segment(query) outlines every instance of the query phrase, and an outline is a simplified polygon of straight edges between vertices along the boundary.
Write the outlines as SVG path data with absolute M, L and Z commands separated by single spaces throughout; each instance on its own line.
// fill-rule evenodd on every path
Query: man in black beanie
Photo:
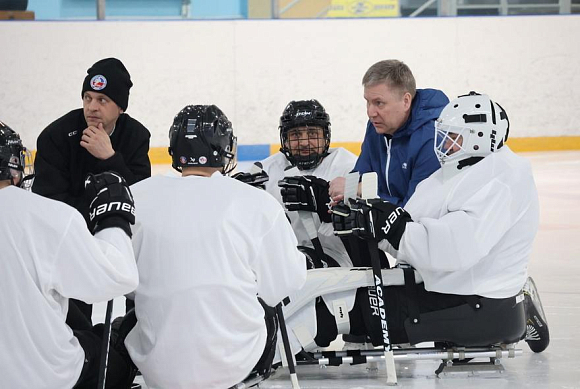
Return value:
M 99 61 L 89 68 L 83 83 L 81 95 L 84 108 L 75 109 L 53 122 L 44 129 L 37 139 L 37 151 L 34 164 L 36 174 L 32 191 L 43 196 L 64 202 L 74 207 L 88 220 L 88 205 L 84 198 L 84 182 L 88 173 L 96 174 L 108 171 L 113 171 L 121 174 L 129 185 L 151 176 L 151 164 L 148 156 L 150 133 L 141 123 L 124 113 L 128 106 L 129 92 L 132 84 L 129 73 L 121 61 L 115 58 L 107 58 Z M 69 315 L 66 322 L 72 327 L 78 329 L 91 324 L 92 307 L 77 300 L 77 304 L 70 304 Z M 78 307 L 84 315 L 74 315 Z

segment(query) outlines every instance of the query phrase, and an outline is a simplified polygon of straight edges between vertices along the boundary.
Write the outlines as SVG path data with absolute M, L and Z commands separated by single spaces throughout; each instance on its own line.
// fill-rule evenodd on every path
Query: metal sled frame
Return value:
M 422 360 L 441 360 L 442 362 L 435 372 L 438 377 L 442 374 L 462 372 L 496 372 L 501 373 L 505 370 L 501 362 L 503 358 L 514 358 L 522 355 L 523 351 L 516 348 L 516 343 L 502 344 L 486 347 L 426 347 L 422 348 L 404 347 L 393 347 L 394 358 L 395 362 Z M 359 364 L 383 362 L 385 357 L 383 349 L 365 350 L 325 351 L 308 353 L 311 359 L 295 361 L 297 366 L 317 365 L 326 366 L 355 365 Z M 230 389 L 244 389 L 256 386 L 265 379 L 261 376 L 255 375 L 248 378 Z M 472 359 L 488 359 L 488 361 L 472 361 Z
M 516 343 L 503 344 L 486 347 L 458 347 L 440 348 L 436 347 L 414 348 L 393 348 L 394 357 L 395 361 L 426 360 L 442 360 L 441 364 L 435 372 L 438 376 L 442 373 L 473 371 L 495 371 L 500 372 L 505 371 L 501 362 L 501 358 L 514 358 L 522 355 L 522 349 L 515 349 Z M 308 360 L 297 361 L 297 366 L 306 365 L 337 366 L 344 364 L 352 365 L 384 361 L 383 350 L 348 350 L 346 351 L 327 351 L 311 353 L 312 359 Z M 472 359 L 480 359 L 488 357 L 489 362 L 473 362 Z

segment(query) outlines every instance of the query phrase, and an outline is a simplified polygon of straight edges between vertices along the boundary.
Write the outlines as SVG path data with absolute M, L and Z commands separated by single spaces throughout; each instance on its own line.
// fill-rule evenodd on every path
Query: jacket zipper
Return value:
M 389 170 L 391 154 L 391 145 L 392 139 L 389 139 L 385 136 L 384 138 L 387 149 L 387 156 L 386 167 L 385 176 L 387 188 L 388 191 L 390 196 L 392 196 L 390 189 L 389 182 Z

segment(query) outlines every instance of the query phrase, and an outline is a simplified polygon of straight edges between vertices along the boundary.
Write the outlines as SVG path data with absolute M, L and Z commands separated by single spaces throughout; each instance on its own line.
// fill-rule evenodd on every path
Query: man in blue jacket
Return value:
M 381 198 L 399 206 L 404 206 L 414 192 L 417 185 L 440 167 L 439 163 L 434 151 L 434 122 L 449 101 L 443 92 L 433 89 L 417 89 L 413 74 L 407 65 L 397 60 L 383 60 L 372 65 L 363 76 L 364 97 L 367 102 L 367 114 L 369 118 L 361 151 L 354 170 L 360 173 L 374 172 L 378 174 L 378 193 Z M 331 181 L 329 191 L 334 203 L 343 199 L 345 178 L 339 177 Z

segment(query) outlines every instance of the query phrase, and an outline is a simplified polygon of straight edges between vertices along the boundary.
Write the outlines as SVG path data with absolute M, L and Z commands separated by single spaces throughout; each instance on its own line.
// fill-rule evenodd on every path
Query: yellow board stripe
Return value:
M 534 137 L 510 138 L 507 143 L 514 152 L 528 152 L 549 151 L 580 150 L 580 136 L 562 136 L 560 137 Z M 152 147 L 149 152 L 149 156 L 152 164 L 170 164 L 171 160 L 167 151 L 167 147 Z M 350 151 L 356 155 L 360 155 L 361 142 L 333 142 L 330 147 L 343 147 Z M 270 155 L 279 151 L 280 144 L 270 144 Z
M 580 150 L 580 136 L 563 136 L 559 137 L 534 137 L 510 138 L 507 143 L 513 151 L 518 152 L 556 151 L 571 150 Z M 150 160 L 152 164 L 170 164 L 171 160 L 166 147 L 152 147 L 149 151 Z M 333 142 L 330 147 L 343 147 L 350 151 L 356 155 L 360 154 L 361 142 Z M 272 144 L 270 147 L 270 155 L 279 151 L 280 144 Z
M 512 150 L 516 152 L 548 151 L 579 150 L 580 150 L 580 136 L 562 136 L 560 137 L 534 137 L 512 138 L 508 139 L 507 143 Z
M 168 152 L 168 147 L 152 147 L 149 151 L 149 157 L 152 165 L 153 164 L 171 164 L 171 158 Z

